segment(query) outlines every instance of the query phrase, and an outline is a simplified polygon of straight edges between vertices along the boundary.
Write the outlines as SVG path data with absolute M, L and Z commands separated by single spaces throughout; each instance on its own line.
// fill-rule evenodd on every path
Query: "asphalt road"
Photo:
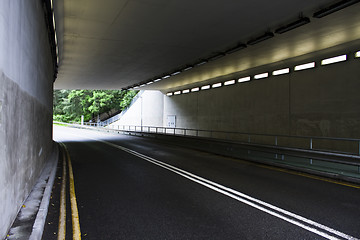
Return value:
M 72 161 L 75 183 L 75 189 L 78 207 L 82 239 L 269 239 L 343 239 L 360 238 L 360 189 L 320 180 L 257 164 L 178 147 L 167 143 L 139 137 L 100 133 L 92 131 L 58 127 L 54 127 L 54 139 L 66 144 Z M 45 231 L 43 239 L 56 239 L 56 217 L 58 195 L 54 193 L 49 227 Z M 54 187 L 54 191 L 60 187 L 58 182 Z

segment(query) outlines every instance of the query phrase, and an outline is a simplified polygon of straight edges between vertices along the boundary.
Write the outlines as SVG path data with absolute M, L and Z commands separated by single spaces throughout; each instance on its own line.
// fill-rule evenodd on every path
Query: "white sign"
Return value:
M 175 128 L 176 126 L 176 115 L 168 115 L 167 118 L 167 127 Z

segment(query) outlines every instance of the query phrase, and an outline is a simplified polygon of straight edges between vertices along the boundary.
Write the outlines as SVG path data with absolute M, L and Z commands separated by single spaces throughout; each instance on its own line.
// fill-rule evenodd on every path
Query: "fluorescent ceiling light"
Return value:
M 225 51 L 226 54 L 230 54 L 243 49 L 247 47 L 245 44 L 240 44 L 236 45 L 236 46 L 229 49 Z
M 199 87 L 198 87 L 191 89 L 191 92 L 196 92 L 200 90 Z
M 359 51 L 355 53 L 355 58 L 359 58 L 360 56 L 360 51 Z
M 177 95 L 181 94 L 181 91 L 177 91 L 173 93 L 175 94 L 173 95 Z
M 148 85 L 153 84 L 155 82 L 151 81 L 146 84 Z
M 185 94 L 190 92 L 190 90 L 188 89 L 184 90 L 183 89 L 182 93 Z
M 166 79 L 172 77 L 169 75 L 165 75 L 167 76 L 162 77 L 162 79 Z
M 138 89 L 139 87 L 140 86 L 136 86 L 135 88 L 134 86 L 134 89 Z
M 207 62 L 208 61 L 204 60 L 196 64 L 194 65 L 196 66 L 200 66 L 206 64 Z
M 339 56 L 338 56 L 330 58 L 325 59 L 321 61 L 321 65 L 326 65 L 339 62 L 346 61 L 347 59 L 347 55 L 341 55 Z
M 274 35 L 272 32 L 267 32 L 263 35 L 258 37 L 247 42 L 248 45 L 254 45 L 261 42 L 271 38 L 275 36 Z
M 204 85 L 206 86 L 202 86 L 201 89 L 201 90 L 205 90 L 210 89 L 210 85 Z
M 56 28 L 55 15 L 53 14 L 52 18 L 53 16 L 53 27 L 55 31 Z
M 359 2 L 359 0 L 342 0 L 325 8 L 318 11 L 313 14 L 313 17 L 317 18 L 321 18 L 335 12 L 347 7 L 351 5 Z
M 187 71 L 193 68 L 193 66 L 187 66 L 187 67 L 183 69 L 183 71 Z
M 269 74 L 267 72 L 265 73 L 258 74 L 254 76 L 254 79 L 258 79 L 267 78 Z
M 222 86 L 222 83 L 216 83 L 212 85 L 212 88 L 217 88 Z
M 170 92 L 165 95 L 169 96 L 172 96 L 173 94 L 174 93 Z
M 177 75 L 181 73 L 182 72 L 178 71 L 171 74 L 173 76 Z
M 279 75 L 286 74 L 290 72 L 290 69 L 289 68 L 285 68 L 285 69 L 276 70 L 272 72 L 272 75 L 276 76 Z
M 139 86 L 142 87 L 146 86 L 146 84 L 142 84 L 142 85 Z
M 224 82 L 225 87 L 226 86 L 235 84 L 235 80 L 231 80 Z
M 244 82 L 250 81 L 251 79 L 249 75 L 248 77 L 244 77 L 239 79 L 238 80 L 239 83 Z
M 314 68 L 315 66 L 315 62 L 312 62 L 308 63 L 295 66 L 294 69 L 296 71 L 304 70 L 307 69 Z
M 223 53 L 219 53 L 215 55 L 210 57 L 208 60 L 208 61 L 212 61 L 216 60 L 225 56 L 225 54 Z
M 56 47 L 58 45 L 57 36 L 56 30 L 54 36 L 55 34 L 55 41 Z
M 153 81 L 156 82 L 163 80 L 160 78 L 156 79 Z
M 281 34 L 296 28 L 306 24 L 309 23 L 310 23 L 310 19 L 306 17 L 305 17 L 303 18 L 302 18 L 285 26 L 279 28 L 275 30 L 275 33 Z

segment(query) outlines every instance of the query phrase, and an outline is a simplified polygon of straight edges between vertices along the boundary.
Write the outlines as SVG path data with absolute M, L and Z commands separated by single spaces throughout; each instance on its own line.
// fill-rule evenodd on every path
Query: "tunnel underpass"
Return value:
M 100 237 L 106 239 L 305 239 L 354 239 L 359 235 L 358 216 L 359 186 L 342 182 L 329 182 L 326 178 L 318 179 L 295 172 L 272 167 L 185 148 L 166 142 L 134 136 L 122 135 L 55 126 L 54 133 L 55 140 L 66 144 L 73 168 L 79 219 L 82 239 L 96 239 Z M 49 240 L 58 230 L 58 205 L 50 208 L 44 237 Z M 57 183 L 54 192 L 60 192 L 61 185 Z M 71 237 L 71 221 L 67 220 L 69 233 Z M 60 181 L 62 171 L 58 171 Z M 59 198 L 53 198 L 52 202 L 56 202 Z M 71 219 L 71 209 L 67 213 Z
M 359 227 L 360 115 L 360 75 L 358 70 L 360 62 L 360 5 L 358 0 L 284 1 L 221 1 L 107 0 L 103 1 L 39 0 L 33 1 L 5 0 L 0 3 L 0 239 L 280 239 L 360 239 Z M 76 128 L 53 126 L 52 107 L 54 89 L 108 89 L 141 90 L 133 104 L 113 121 L 95 123 L 101 127 L 84 130 L 85 126 L 76 124 Z M 65 192 L 66 207 L 61 210 L 61 191 Z M 60 215 L 66 214 L 65 220 L 59 222 Z

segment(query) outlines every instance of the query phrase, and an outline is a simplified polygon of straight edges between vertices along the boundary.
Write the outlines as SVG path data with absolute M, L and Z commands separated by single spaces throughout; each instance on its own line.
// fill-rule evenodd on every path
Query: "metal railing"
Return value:
M 112 125 L 105 128 L 116 130 L 134 132 L 147 133 L 164 134 L 180 136 L 200 137 L 217 139 L 241 142 L 255 144 L 304 149 L 309 150 L 315 150 L 343 154 L 360 155 L 360 139 L 350 138 L 334 138 L 328 137 L 306 136 L 277 135 L 271 134 L 246 133 L 242 132 L 223 131 L 205 130 L 185 128 L 155 127 L 157 126 L 140 126 L 130 125 L 122 126 Z

